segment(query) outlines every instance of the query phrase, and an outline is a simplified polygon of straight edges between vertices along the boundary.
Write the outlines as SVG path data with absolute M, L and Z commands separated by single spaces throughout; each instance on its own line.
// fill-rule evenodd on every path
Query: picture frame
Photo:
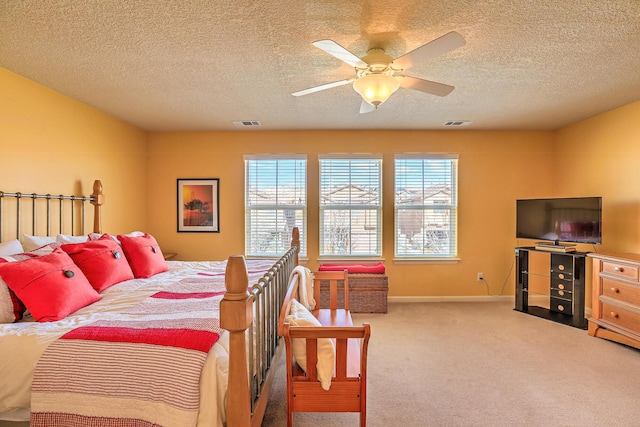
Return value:
M 194 178 L 179 178 L 177 181 L 177 232 L 219 232 L 219 178 L 198 179 Z

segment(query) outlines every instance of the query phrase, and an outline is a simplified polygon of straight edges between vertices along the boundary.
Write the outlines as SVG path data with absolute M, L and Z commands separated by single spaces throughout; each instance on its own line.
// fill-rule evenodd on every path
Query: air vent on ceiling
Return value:
M 252 127 L 261 126 L 261 123 L 258 121 L 233 121 L 234 125 L 238 127 Z
M 444 123 L 444 126 L 449 126 L 453 127 L 462 126 L 467 126 L 471 124 L 473 122 L 469 121 L 460 120 L 458 121 L 448 121 Z

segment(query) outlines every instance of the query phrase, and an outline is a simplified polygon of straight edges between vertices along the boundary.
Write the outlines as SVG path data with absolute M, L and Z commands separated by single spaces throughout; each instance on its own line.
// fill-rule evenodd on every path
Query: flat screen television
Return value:
M 597 244 L 601 244 L 602 238 L 602 197 L 577 197 L 571 198 L 521 199 L 516 201 L 516 237 L 521 238 L 551 241 L 556 245 L 562 242 Z

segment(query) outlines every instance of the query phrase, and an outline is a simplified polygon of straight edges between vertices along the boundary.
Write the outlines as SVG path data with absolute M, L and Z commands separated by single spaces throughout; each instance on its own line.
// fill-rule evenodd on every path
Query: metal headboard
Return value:
M 59 195 L 28 193 L 15 192 L 11 194 L 0 190 L 0 242 L 4 241 L 4 233 L 6 228 L 15 230 L 15 238 L 21 239 L 23 218 L 31 222 L 31 234 L 36 235 L 45 231 L 47 236 L 52 235 L 52 225 L 55 234 L 62 234 L 81 235 L 85 234 L 85 206 L 88 201 L 94 206 L 94 223 L 92 231 L 100 233 L 102 228 L 100 210 L 104 200 L 101 181 L 96 179 L 93 186 L 93 193 L 89 196 Z M 15 217 L 9 215 L 8 221 L 14 220 L 15 228 L 6 223 L 5 202 L 8 198 L 6 209 L 13 209 Z M 39 213 L 44 214 L 46 228 L 42 228 L 39 222 Z M 27 205 L 31 205 L 31 209 L 23 207 L 23 199 L 31 200 L 31 204 L 26 201 Z

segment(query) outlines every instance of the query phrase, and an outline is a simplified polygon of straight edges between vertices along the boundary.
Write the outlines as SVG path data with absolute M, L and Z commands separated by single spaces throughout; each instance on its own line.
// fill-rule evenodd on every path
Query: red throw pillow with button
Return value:
M 25 305 L 35 320 L 42 322 L 60 320 L 81 308 L 100 300 L 100 296 L 91 285 L 81 270 L 63 250 L 57 248 L 51 254 L 18 262 L 0 263 L 0 277 Z
M 66 244 L 62 246 L 63 250 L 70 255 L 74 262 L 83 272 L 92 286 L 96 291 L 100 292 L 117 283 L 135 278 L 127 260 L 124 255 L 123 250 L 109 234 L 104 234 L 97 240 L 74 244 Z
M 141 236 L 136 236 L 118 235 L 118 240 L 121 242 L 122 248 L 132 270 L 135 278 L 147 278 L 157 274 L 168 270 L 168 266 L 157 242 L 154 237 L 148 234 Z

